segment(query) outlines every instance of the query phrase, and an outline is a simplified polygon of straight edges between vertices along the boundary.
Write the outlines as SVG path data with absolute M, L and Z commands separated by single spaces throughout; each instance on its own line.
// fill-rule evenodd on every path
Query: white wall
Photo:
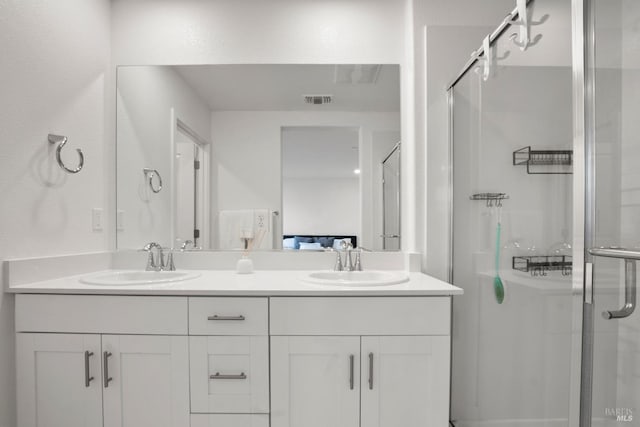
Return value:
M 183 0 L 178 2 L 159 0 L 113 0 L 113 49 L 115 64 L 135 64 L 298 63 L 401 63 L 403 59 L 402 36 L 403 10 L 395 0 L 353 0 L 345 1 L 273 0 L 266 2 L 262 0 L 219 0 L 215 1 Z
M 111 110 L 104 108 L 112 86 L 109 73 L 109 20 L 110 6 L 108 0 L 71 0 L 49 2 L 33 0 L 0 2 L 0 69 L 2 73 L 0 80 L 0 170 L 0 259 L 107 250 L 110 246 L 111 234 L 108 219 L 110 215 L 109 178 L 112 174 L 108 157 L 112 138 L 110 126 L 105 127 L 105 117 L 112 117 Z M 0 290 L 0 427 L 15 427 L 15 382 L 13 296 L 3 293 L 4 283 Z M 55 163 L 55 151 L 47 142 L 47 133 L 61 134 L 70 137 L 62 157 L 72 165 L 77 161 L 75 149 L 80 147 L 85 155 L 85 167 L 78 175 L 67 175 Z M 91 225 L 91 208 L 104 208 L 106 229 L 95 233 Z
M 292 235 L 358 235 L 360 227 L 360 184 L 358 178 L 283 178 L 283 207 L 282 211 L 283 225 L 283 234 Z
M 378 132 L 398 131 L 400 119 L 398 113 L 389 113 L 327 112 L 323 113 L 294 111 L 233 111 L 221 112 L 217 111 L 212 113 L 212 159 L 217 165 L 214 169 L 211 182 L 212 196 L 216 198 L 215 204 L 219 210 L 236 209 L 268 209 L 274 211 L 282 211 L 281 152 L 281 128 L 300 126 L 360 127 L 361 182 L 370 184 L 361 187 L 362 200 L 360 211 L 367 214 L 362 216 L 362 246 L 372 247 L 372 243 L 365 238 L 374 235 L 373 207 L 374 203 L 372 181 L 372 157 L 373 135 Z M 212 212 L 212 224 L 217 224 L 216 212 Z
M 124 230 L 117 232 L 118 248 L 142 248 L 146 243 L 153 241 L 171 247 L 172 217 L 172 192 L 176 184 L 172 179 L 174 163 L 172 147 L 175 129 L 175 119 L 180 120 L 205 139 L 209 138 L 211 114 L 207 106 L 177 72 L 168 67 L 146 67 L 121 67 L 118 71 L 117 116 L 117 160 L 118 166 L 117 199 L 118 209 L 124 211 Z M 142 168 L 157 169 L 163 179 L 163 189 L 158 193 L 152 193 L 143 173 Z M 176 116 L 173 123 L 170 118 L 172 108 Z

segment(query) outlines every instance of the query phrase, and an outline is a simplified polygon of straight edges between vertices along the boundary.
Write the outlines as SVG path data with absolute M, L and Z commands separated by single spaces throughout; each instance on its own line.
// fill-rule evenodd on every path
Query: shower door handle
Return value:
M 593 256 L 607 257 L 625 260 L 625 303 L 621 309 L 612 311 L 605 311 L 602 313 L 604 318 L 608 320 L 625 318 L 629 316 L 634 312 L 636 304 L 636 261 L 640 260 L 640 252 L 629 250 L 622 248 L 593 248 L 588 251 Z

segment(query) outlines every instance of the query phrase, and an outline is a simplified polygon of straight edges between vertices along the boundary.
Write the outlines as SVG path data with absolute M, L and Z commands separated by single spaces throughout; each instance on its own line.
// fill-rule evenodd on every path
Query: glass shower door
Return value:
M 586 224 L 593 234 L 591 247 L 616 247 L 625 249 L 612 251 L 596 251 L 591 259 L 593 267 L 593 374 L 591 426 L 640 426 L 640 310 L 631 310 L 635 297 L 635 259 L 625 260 L 640 255 L 640 111 L 640 2 L 623 0 L 593 0 L 590 5 L 591 21 L 595 44 L 589 55 L 591 62 L 589 69 L 594 86 L 593 121 L 587 125 L 591 129 L 595 165 L 590 176 L 595 188 L 593 224 Z
M 460 78 L 450 88 L 453 161 L 453 284 L 464 289 L 464 294 L 453 299 L 451 420 L 454 427 L 571 427 L 573 366 L 579 358 L 573 348 L 575 310 L 572 273 L 573 211 L 573 163 L 571 29 L 571 2 L 564 0 L 536 0 L 529 3 L 530 19 L 542 24 L 532 27 L 532 36 L 537 42 L 524 50 L 515 45 L 511 36 L 518 28 L 505 30 L 492 45 L 491 62 L 480 60 Z
M 384 250 L 400 250 L 400 145 L 398 144 L 382 163 L 383 175 L 383 233 L 382 237 Z

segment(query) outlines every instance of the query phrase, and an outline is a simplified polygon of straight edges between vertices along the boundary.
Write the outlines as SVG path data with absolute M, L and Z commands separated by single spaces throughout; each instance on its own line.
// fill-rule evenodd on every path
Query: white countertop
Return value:
M 109 286 L 83 284 L 79 279 L 90 274 L 84 274 L 37 282 L 10 286 L 6 291 L 14 293 L 77 294 L 114 295 L 188 295 L 211 296 L 440 296 L 461 295 L 463 290 L 445 282 L 422 273 L 408 273 L 410 280 L 404 283 L 384 286 L 348 287 L 337 285 L 324 285 L 307 283 L 302 279 L 312 271 L 296 270 L 271 270 L 257 271 L 251 274 L 240 274 L 230 270 L 192 270 L 201 273 L 199 277 L 185 281 L 148 285 Z

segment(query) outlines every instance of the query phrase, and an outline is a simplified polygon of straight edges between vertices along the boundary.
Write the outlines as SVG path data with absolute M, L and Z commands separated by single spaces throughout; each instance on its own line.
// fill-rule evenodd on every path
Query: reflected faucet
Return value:
M 195 249 L 196 249 L 195 243 L 194 241 L 189 239 L 190 240 L 185 240 L 182 244 L 180 249 L 181 251 L 185 251 L 190 244 L 194 250 Z

